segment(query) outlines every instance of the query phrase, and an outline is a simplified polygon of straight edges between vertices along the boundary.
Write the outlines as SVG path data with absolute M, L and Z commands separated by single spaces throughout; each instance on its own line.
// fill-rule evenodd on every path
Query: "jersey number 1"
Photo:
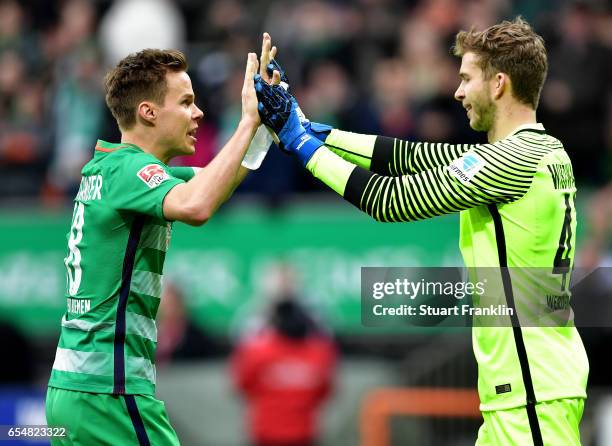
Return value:
M 64 260 L 67 270 L 67 282 L 68 294 L 71 296 L 76 296 L 80 286 L 82 274 L 81 267 L 81 254 L 78 245 L 82 239 L 82 230 L 84 222 L 84 206 L 82 202 L 77 202 L 74 209 L 72 223 L 70 230 L 68 243 L 69 253 L 67 257 Z

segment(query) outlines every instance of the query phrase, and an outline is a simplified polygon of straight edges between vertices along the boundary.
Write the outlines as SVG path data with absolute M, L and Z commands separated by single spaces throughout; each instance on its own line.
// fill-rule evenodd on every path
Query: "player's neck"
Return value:
M 151 154 L 164 163 L 168 164 L 170 157 L 167 152 L 167 148 L 159 144 L 159 139 L 151 132 L 144 131 L 137 129 L 122 132 L 121 142 L 133 144 L 137 146 L 145 152 Z
M 523 125 L 537 123 L 535 110 L 528 106 L 514 103 L 516 104 L 502 106 L 504 105 L 499 106 L 493 125 L 487 134 L 488 142 L 491 143 L 501 140 L 507 137 L 517 128 Z

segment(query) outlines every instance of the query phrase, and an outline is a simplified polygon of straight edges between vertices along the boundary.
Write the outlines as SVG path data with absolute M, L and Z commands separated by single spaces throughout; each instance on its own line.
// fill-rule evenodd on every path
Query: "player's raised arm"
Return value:
M 477 206 L 495 203 L 509 203 L 522 197 L 528 190 L 536 173 L 539 158 L 545 153 L 513 153 L 511 148 L 499 144 L 478 146 L 447 165 L 439 166 L 410 175 L 396 176 L 380 175 L 349 163 L 324 147 L 316 152 L 306 166 L 313 175 L 337 191 L 348 201 L 378 221 L 387 222 L 415 221 L 469 209 Z M 500 151 L 512 159 L 521 163 L 522 167 L 517 170 L 502 162 L 494 155 Z
M 379 174 L 397 176 L 417 173 L 440 166 L 446 165 L 458 158 L 474 146 L 467 144 L 456 145 L 445 143 L 416 142 L 383 136 L 361 134 L 337 129 L 331 129 L 323 141 L 326 147 L 344 159 L 363 168 Z M 311 123 L 310 128 L 316 128 L 323 124 Z
M 280 86 L 271 86 L 257 78 L 256 87 L 262 121 L 276 132 L 284 145 L 312 174 L 353 204 L 377 220 L 386 222 L 419 220 L 472 208 L 483 204 L 511 202 L 523 196 L 529 188 L 536 172 L 539 160 L 549 149 L 518 150 L 510 144 L 504 142 L 475 146 L 463 156 L 446 163 L 412 175 L 396 176 L 376 174 L 343 159 L 325 147 L 323 142 L 309 134 L 301 123 L 296 112 L 298 105 L 294 98 Z
M 163 202 L 163 212 L 166 219 L 171 220 L 177 220 L 194 225 L 204 224 L 216 211 L 221 204 L 227 199 L 235 187 L 239 172 L 241 163 L 260 122 L 257 110 L 257 101 L 253 84 L 253 77 L 257 73 L 258 63 L 255 53 L 249 53 L 246 66 L 242 94 L 242 117 L 235 132 L 220 152 L 207 167 L 199 172 L 187 183 L 177 185 L 168 192 Z

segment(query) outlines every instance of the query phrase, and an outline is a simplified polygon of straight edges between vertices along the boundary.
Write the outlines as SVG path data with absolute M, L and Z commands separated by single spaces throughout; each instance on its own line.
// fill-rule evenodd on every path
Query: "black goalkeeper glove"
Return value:
M 298 104 L 296 111 L 302 124 L 308 134 L 324 142 L 333 128 L 331 126 L 324 124 L 310 121 L 304 114 Z M 267 74 L 271 79 L 275 70 L 279 72 L 280 76 L 281 85 L 287 92 L 289 89 L 289 82 L 285 71 L 275 59 L 272 59 L 266 67 Z M 284 150 L 284 146 L 280 148 Z
M 295 155 L 304 167 L 311 158 L 316 150 L 320 148 L 323 144 L 320 140 L 308 134 L 301 122 L 297 112 L 298 104 L 294 97 L 280 85 L 271 85 L 264 81 L 260 75 L 255 75 L 255 87 L 258 100 L 258 109 L 262 122 L 276 133 L 285 150 Z

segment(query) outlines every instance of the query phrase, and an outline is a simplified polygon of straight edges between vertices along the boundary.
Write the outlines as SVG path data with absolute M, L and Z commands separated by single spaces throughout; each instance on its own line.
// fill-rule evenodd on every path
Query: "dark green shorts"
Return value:
M 85 446 L 98 445 L 121 446 L 126 445 L 166 445 L 171 446 L 180 444 L 176 434 L 169 421 L 164 403 L 149 395 L 129 395 L 115 396 L 108 394 L 97 394 L 49 387 L 46 400 L 46 417 L 49 425 L 66 427 L 67 437 L 52 439 L 52 446 L 81 445 Z

